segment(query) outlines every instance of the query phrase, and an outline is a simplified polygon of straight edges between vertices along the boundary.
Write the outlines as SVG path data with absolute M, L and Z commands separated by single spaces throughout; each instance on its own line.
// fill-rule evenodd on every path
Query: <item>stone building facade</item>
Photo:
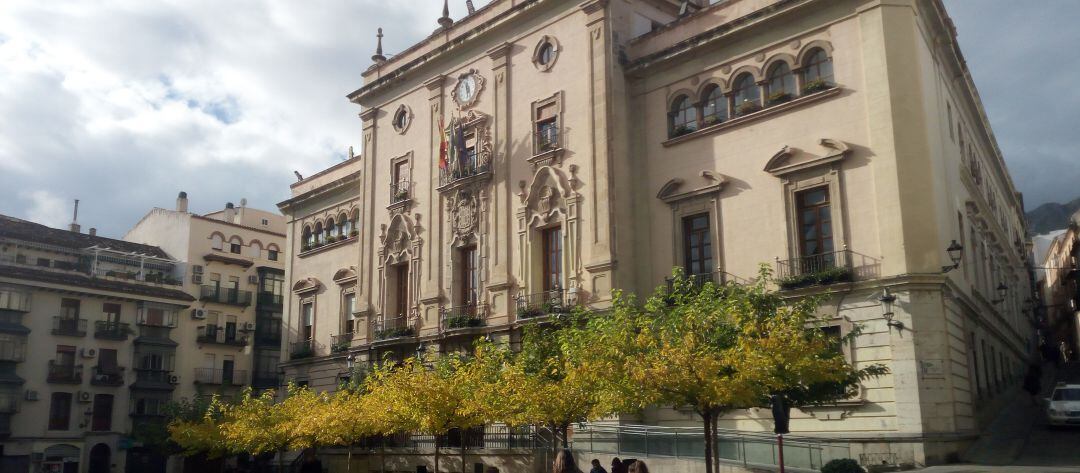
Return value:
M 735 0 L 707 3 L 658 0 L 496 0 L 459 21 L 444 17 L 435 33 L 389 59 L 378 50 L 360 88 L 347 97 L 361 108 L 363 153 L 292 186 L 292 198 L 279 204 L 288 221 L 286 331 L 291 343 L 283 367 L 287 379 L 330 390 L 358 363 L 428 351 L 459 351 L 480 335 L 514 345 L 520 326 L 580 304 L 599 309 L 609 306 L 612 288 L 648 294 L 679 266 L 699 278 L 735 283 L 757 277 L 760 264 L 771 266 L 781 289 L 792 296 L 825 294 L 824 312 L 839 335 L 861 324 L 864 334 L 843 350 L 853 364 L 885 363 L 893 374 L 867 382 L 856 399 L 796 413 L 791 430 L 850 443 L 852 456 L 869 463 L 939 463 L 955 459 L 988 423 L 1022 374 L 1035 338 L 1021 301 L 1031 297 L 1021 199 L 1009 176 L 942 3 L 936 0 Z M 666 425 L 697 425 L 691 412 L 653 408 L 626 422 Z M 767 430 L 768 413 L 753 410 L 726 416 L 722 429 Z M 881 299 L 896 298 L 886 318 Z

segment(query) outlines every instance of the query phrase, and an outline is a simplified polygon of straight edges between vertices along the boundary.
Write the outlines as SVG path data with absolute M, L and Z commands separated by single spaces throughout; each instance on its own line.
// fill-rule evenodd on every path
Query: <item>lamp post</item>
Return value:
M 1005 299 L 1008 291 L 1008 287 L 1002 282 L 996 288 L 997 293 L 998 295 L 998 299 L 992 300 L 991 303 L 994 304 L 998 304 L 1003 303 Z
M 963 246 L 953 239 L 951 243 L 946 250 L 950 259 L 954 263 L 951 265 L 942 266 L 942 274 L 947 273 L 959 267 L 963 254 Z
M 904 326 L 903 322 L 893 320 L 894 316 L 893 308 L 893 304 L 897 299 L 895 295 L 889 293 L 888 289 L 885 288 L 878 300 L 881 304 L 883 314 L 882 314 L 887 323 L 887 326 L 896 328 L 899 332 L 903 330 Z

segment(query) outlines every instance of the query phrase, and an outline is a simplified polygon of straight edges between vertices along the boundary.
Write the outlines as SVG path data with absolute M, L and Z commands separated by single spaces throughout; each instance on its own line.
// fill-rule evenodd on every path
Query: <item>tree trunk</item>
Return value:
M 385 473 L 385 448 L 386 438 L 387 437 L 383 436 L 380 441 L 380 473 Z
M 714 473 L 713 464 L 713 459 L 714 453 L 713 449 L 714 443 L 714 435 L 712 418 L 713 416 L 711 411 L 706 411 L 701 413 L 704 425 L 704 449 L 706 473 Z
M 352 449 L 352 445 L 348 445 L 347 448 L 347 464 L 346 471 L 347 473 L 351 473 L 351 469 Z
M 279 473 L 286 473 L 287 469 L 284 463 L 284 457 L 285 449 L 281 448 L 278 452 L 278 469 Z
M 562 445 L 564 449 L 569 449 L 568 437 L 568 433 L 569 423 L 565 423 L 560 427 L 562 439 Z
M 712 425 L 711 429 L 712 433 L 712 443 L 714 450 L 713 454 L 714 460 L 714 472 L 720 472 L 719 456 L 716 450 L 718 439 L 718 421 L 721 414 L 718 412 L 714 412 L 712 416 Z
M 439 466 L 439 435 L 435 434 L 434 437 L 434 473 L 440 473 Z
M 459 432 L 460 432 L 459 436 L 461 445 L 461 461 L 462 467 L 461 472 L 465 473 L 466 457 L 466 429 L 460 429 Z

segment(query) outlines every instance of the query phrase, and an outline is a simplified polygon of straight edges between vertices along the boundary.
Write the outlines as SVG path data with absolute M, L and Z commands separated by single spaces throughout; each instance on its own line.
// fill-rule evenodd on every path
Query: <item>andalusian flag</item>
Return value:
M 447 159 L 448 145 L 449 129 L 445 127 L 443 117 L 440 116 L 440 129 L 441 133 L 440 138 L 439 164 L 439 168 L 445 171 L 448 167 L 448 157 Z

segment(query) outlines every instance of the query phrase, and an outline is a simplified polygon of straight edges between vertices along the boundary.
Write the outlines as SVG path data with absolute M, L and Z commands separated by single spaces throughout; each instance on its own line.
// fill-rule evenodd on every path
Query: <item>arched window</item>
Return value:
M 322 223 L 318 222 L 315 226 L 315 243 L 320 244 L 325 243 L 325 234 Z
M 734 95 L 734 105 L 739 115 L 743 115 L 761 110 L 760 90 L 754 79 L 753 75 L 748 72 L 744 72 L 736 78 L 733 89 Z
M 352 215 L 350 219 L 351 223 L 351 229 L 350 236 L 358 235 L 359 227 L 359 209 L 353 209 Z
M 218 234 L 213 234 L 211 237 L 211 241 L 212 249 L 218 250 L 222 250 L 224 241 L 222 236 Z
M 671 110 L 669 114 L 669 137 L 677 137 L 697 130 L 697 110 L 687 95 L 680 95 L 672 104 Z
M 302 234 L 302 246 L 310 248 L 314 243 L 314 237 L 310 226 L 304 226 Z
M 803 65 L 803 93 L 810 93 L 829 88 L 833 85 L 833 74 L 832 61 L 824 50 L 820 48 L 816 48 L 807 56 Z
M 337 232 L 338 230 L 334 219 L 332 217 L 328 219 L 325 230 L 325 232 L 328 242 L 332 237 L 336 242 L 337 236 Z
M 339 231 L 338 233 L 340 238 L 348 238 L 351 232 L 352 227 L 352 223 L 347 217 L 345 213 L 341 213 L 338 218 L 339 223 Z
M 718 85 L 712 85 L 705 91 L 701 105 L 702 109 L 702 120 L 703 126 L 708 126 L 723 122 L 728 118 L 727 99 Z
M 773 65 L 768 72 L 768 102 L 770 106 L 788 101 L 796 95 L 796 89 L 795 78 L 789 66 L 786 62 L 780 61 Z

